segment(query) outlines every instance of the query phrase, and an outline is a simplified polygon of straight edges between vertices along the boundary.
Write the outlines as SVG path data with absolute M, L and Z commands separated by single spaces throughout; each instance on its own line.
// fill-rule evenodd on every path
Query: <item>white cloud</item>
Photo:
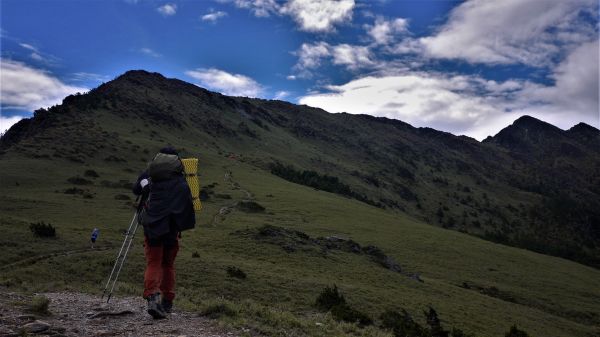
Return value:
M 469 88 L 469 79 L 464 77 L 451 77 L 435 76 L 425 73 L 410 73 L 405 75 L 378 77 L 364 77 L 339 86 L 329 86 L 330 93 L 318 94 L 303 97 L 298 101 L 302 104 L 319 107 L 331 112 L 345 112 L 359 114 L 367 114 L 403 120 L 416 126 L 427 126 L 444 130 L 451 129 L 456 132 L 464 132 L 471 125 L 485 115 L 495 112 L 494 108 L 484 99 L 473 93 L 463 92 Z
M 583 19 L 582 14 L 597 18 L 598 5 L 596 0 L 511 0 L 493 1 L 476 0 L 465 2 L 453 9 L 446 24 L 444 24 L 436 35 L 419 39 L 428 56 L 436 58 L 461 59 L 475 63 L 507 64 L 520 63 L 535 66 L 547 66 L 553 56 L 559 56 L 566 50 L 570 50 L 582 42 L 597 38 L 597 20 Z
M 195 79 L 200 81 L 200 85 L 227 95 L 238 96 L 256 97 L 261 93 L 263 89 L 261 85 L 252 79 L 246 76 L 238 74 L 232 74 L 225 71 L 213 68 L 201 68 L 194 70 L 186 71 L 185 74 Z
M 42 61 L 44 60 L 42 56 L 35 52 L 34 52 L 32 53 L 31 53 L 30 57 L 35 60 L 38 61 Z
M 276 14 L 279 12 L 280 8 L 279 4 L 274 0 L 235 0 L 234 3 L 239 8 L 249 9 L 256 17 L 268 17 L 272 14 Z
M 2 84 L 0 95 L 0 102 L 3 108 L 9 108 L 33 111 L 41 107 L 48 107 L 60 103 L 64 97 L 77 92 L 84 92 L 88 90 L 87 88 L 72 86 L 64 83 L 50 74 L 42 70 L 31 67 L 23 63 L 2 58 L 0 61 L 0 80 Z
M 70 79 L 70 80 L 75 81 L 86 81 L 105 82 L 107 81 L 111 78 L 108 76 L 99 74 L 83 72 L 79 72 L 71 74 Z
M 303 43 L 298 51 L 294 53 L 299 57 L 294 69 L 298 72 L 297 77 L 307 78 L 312 76 L 311 70 L 318 68 L 322 65 L 322 61 L 330 59 L 334 65 L 344 66 L 350 70 L 356 70 L 362 68 L 373 67 L 377 65 L 373 55 L 368 47 L 345 44 L 333 45 L 321 41 L 313 43 Z
M 281 100 L 289 96 L 291 94 L 287 91 L 277 91 L 273 99 L 277 100 Z
M 35 61 L 43 64 L 49 66 L 55 66 L 59 63 L 59 59 L 52 55 L 43 52 L 37 47 L 31 44 L 25 43 L 19 43 L 19 46 L 31 52 L 29 55 L 30 58 Z
M 321 59 L 330 56 L 330 47 L 328 43 L 324 42 L 318 42 L 314 43 L 303 43 L 300 48 L 296 53 L 298 57 L 298 61 L 294 68 L 301 70 L 313 69 L 319 67 L 321 64 Z
M 363 46 L 356 46 L 345 44 L 341 44 L 333 47 L 332 48 L 333 63 L 337 65 L 344 65 L 351 69 L 357 69 L 363 67 L 375 65 L 372 59 L 372 55 L 368 48 Z
M 139 50 L 142 53 L 149 56 L 157 58 L 162 56 L 162 55 L 149 48 L 144 47 Z
M 227 16 L 227 13 L 222 11 L 211 11 L 211 12 L 202 16 L 201 19 L 203 21 L 208 21 L 214 23 L 216 23 L 217 20 L 223 17 Z
M 0 134 L 5 133 L 11 126 L 15 124 L 22 119 L 26 117 L 17 115 L 6 117 L 0 115 Z
M 552 76 L 556 84 L 552 86 L 530 85 L 524 89 L 522 94 L 525 99 L 547 103 L 549 111 L 563 116 L 568 119 L 575 119 L 596 121 L 597 127 L 600 110 L 600 91 L 599 78 L 600 70 L 599 44 L 598 40 L 580 45 L 555 68 Z
M 285 79 L 291 80 L 295 80 L 298 78 L 294 75 L 289 75 L 285 77 L 287 78 Z
M 289 15 L 298 23 L 300 30 L 311 32 L 332 32 L 335 24 L 341 23 L 352 19 L 352 14 L 355 4 L 354 0 L 330 0 L 326 1 L 316 0 L 290 0 L 279 10 L 283 14 Z
M 288 15 L 296 22 L 300 30 L 317 33 L 334 31 L 334 26 L 351 20 L 353 11 L 355 4 L 355 0 L 287 0 L 284 4 L 279 4 L 283 1 L 271 0 L 216 0 L 223 3 L 233 2 L 236 7 L 250 10 L 255 17 L 269 17 L 272 15 Z
M 390 47 L 391 52 L 397 54 L 415 54 L 420 55 L 424 54 L 424 46 L 422 42 L 418 39 L 410 38 L 406 38 L 397 43 Z
M 381 116 L 402 120 L 419 127 L 429 127 L 458 134 L 464 134 L 480 140 L 489 135 L 493 135 L 519 117 L 526 114 L 549 122 L 563 128 L 568 128 L 579 122 L 584 122 L 599 127 L 598 72 L 598 42 L 580 47 L 556 69 L 556 86 L 543 86 L 525 81 L 508 80 L 503 82 L 487 80 L 475 75 L 464 76 L 408 71 L 402 74 L 376 77 L 369 76 L 356 79 L 342 85 L 326 87 L 327 92 L 310 94 L 300 98 L 299 103 L 322 108 L 331 112 L 343 112 Z M 581 83 L 573 84 L 579 79 Z
M 386 45 L 390 43 L 394 40 L 397 35 L 404 34 L 408 33 L 408 20 L 402 18 L 398 18 L 393 20 L 387 20 L 380 16 L 378 16 L 375 21 L 374 25 L 366 25 L 365 27 L 369 36 L 373 39 L 375 44 Z
M 157 11 L 164 16 L 170 16 L 175 15 L 177 10 L 177 5 L 175 4 L 170 3 L 166 4 L 157 8 Z
M 30 44 L 24 43 L 19 43 L 20 46 L 24 48 L 32 51 L 37 53 L 40 51 L 37 48 Z

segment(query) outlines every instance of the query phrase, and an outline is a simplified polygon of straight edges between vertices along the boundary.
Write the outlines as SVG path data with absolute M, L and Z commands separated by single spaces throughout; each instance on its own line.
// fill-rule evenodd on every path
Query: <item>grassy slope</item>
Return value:
M 255 302 L 292 311 L 304 317 L 315 310 L 310 306 L 323 286 L 336 282 L 352 305 L 376 317 L 385 309 L 403 307 L 420 319 L 420 312 L 429 304 L 436 308 L 447 326 L 454 325 L 482 336 L 501 336 L 514 322 L 534 336 L 590 336 L 599 333 L 600 295 L 597 285 L 600 271 L 564 260 L 491 243 L 460 233 L 426 225 L 404 215 L 388 212 L 345 198 L 287 182 L 246 164 L 222 156 L 175 135 L 163 135 L 168 140 L 188 149 L 188 154 L 200 156 L 202 185 L 217 182 L 215 192 L 231 194 L 234 201 L 244 197 L 244 193 L 229 186 L 223 179 L 225 170 L 231 170 L 235 181 L 253 194 L 258 202 L 268 208 L 265 214 L 247 214 L 236 211 L 213 224 L 213 216 L 219 208 L 233 201 L 213 198 L 205 204 L 196 230 L 185 233 L 178 262 L 180 303 L 190 308 L 219 296 L 235 301 L 251 299 Z M 116 194 L 128 194 L 126 190 L 98 186 L 101 180 L 133 179 L 136 175 L 123 169 L 143 169 L 143 153 L 132 155 L 126 163 L 108 163 L 96 158 L 83 165 L 60 160 L 32 160 L 10 151 L 0 162 L 2 193 L 0 197 L 2 265 L 33 256 L 87 248 L 91 228 L 101 228 L 99 247 L 111 246 L 115 249 L 48 258 L 32 265 L 26 264 L 0 269 L 0 279 L 4 284 L 30 291 L 63 288 L 96 292 L 109 272 L 117 247 L 122 241 L 120 231 L 126 228 L 133 211 L 121 200 L 113 199 Z M 312 236 L 339 235 L 351 238 L 363 245 L 375 244 L 397 260 L 408 272 L 419 272 L 426 283 L 420 283 L 376 266 L 364 257 L 343 253 L 332 253 L 326 258 L 308 253 L 286 253 L 280 247 L 261 243 L 230 234 L 235 230 L 272 224 L 301 230 Z M 143 261 L 141 244 L 137 244 L 122 277 L 120 292 L 141 293 Z M 72 185 L 65 181 L 76 174 L 82 175 L 87 165 L 100 173 L 93 186 L 84 188 L 96 193 L 93 200 L 59 193 Z M 487 287 L 493 286 L 512 295 L 520 304 L 510 303 L 459 287 L 464 281 Z M 33 238 L 27 227 L 30 222 L 40 220 L 53 223 L 58 229 L 59 238 L 47 240 Z M 225 268 L 230 265 L 238 266 L 250 275 L 245 282 L 226 277 Z M 140 135 L 131 140 L 143 148 L 155 150 L 157 146 Z M 129 129 L 127 125 L 114 125 L 114 129 Z M 191 258 L 194 251 L 200 252 L 200 258 Z

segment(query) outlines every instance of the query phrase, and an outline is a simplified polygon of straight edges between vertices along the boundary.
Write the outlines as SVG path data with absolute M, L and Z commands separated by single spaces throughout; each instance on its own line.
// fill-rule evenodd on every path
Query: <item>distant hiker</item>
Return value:
M 148 165 L 147 169 L 138 178 L 133 190 L 135 195 L 149 194 L 141 219 L 144 228 L 146 268 L 144 278 L 144 297 L 148 302 L 148 313 L 154 318 L 165 318 L 166 314 L 171 312 L 175 293 L 175 269 L 174 262 L 178 252 L 180 235 L 181 231 L 194 228 L 195 224 L 195 216 L 190 189 L 184 177 L 183 166 L 176 150 L 171 147 L 166 147 L 161 150 Z
M 99 230 L 98 228 L 94 228 L 92 232 L 90 242 L 91 240 L 91 247 L 92 249 L 95 248 L 95 243 L 97 239 L 99 234 Z

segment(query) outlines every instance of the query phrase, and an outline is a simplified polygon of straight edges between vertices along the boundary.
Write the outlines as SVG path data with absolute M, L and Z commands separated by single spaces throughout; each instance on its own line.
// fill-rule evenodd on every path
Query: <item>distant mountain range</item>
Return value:
M 473 139 L 427 128 L 416 128 L 401 121 L 364 115 L 332 114 L 320 109 L 280 101 L 225 96 L 176 79 L 168 79 L 159 74 L 142 71 L 131 71 L 84 94 L 67 96 L 61 105 L 36 111 L 33 118 L 21 120 L 6 132 L 0 142 L 2 155 L 12 151 L 37 160 L 63 160 L 80 163 L 94 158 L 103 160 L 106 165 L 127 165 L 128 156 L 141 157 L 157 149 L 142 149 L 134 142 L 141 137 L 152 140 L 158 149 L 169 139 L 185 139 L 194 143 L 194 148 L 180 149 L 184 153 L 213 152 L 252 164 L 266 174 L 276 174 L 288 180 L 346 196 L 394 212 L 404 212 L 434 225 L 464 232 L 497 242 L 571 259 L 598 268 L 600 264 L 600 130 L 583 123 L 565 131 L 529 116 L 523 116 L 494 136 L 479 142 Z

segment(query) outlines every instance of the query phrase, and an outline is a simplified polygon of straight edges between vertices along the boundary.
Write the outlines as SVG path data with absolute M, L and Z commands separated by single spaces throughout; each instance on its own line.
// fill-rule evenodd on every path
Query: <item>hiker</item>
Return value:
M 95 243 L 97 239 L 99 234 L 99 230 L 98 228 L 94 228 L 92 232 L 90 242 L 91 240 L 91 248 L 94 249 L 95 247 Z
M 167 313 L 171 313 L 175 292 L 175 269 L 174 262 L 179 249 L 179 240 L 181 236 L 181 231 L 194 228 L 195 224 L 195 216 L 190 189 L 184 177 L 183 166 L 176 150 L 171 147 L 164 147 L 148 165 L 147 169 L 138 178 L 132 191 L 135 195 L 149 194 L 141 216 L 145 239 L 144 244 L 146 263 L 144 278 L 144 297 L 148 302 L 148 313 L 154 318 L 165 318 Z

